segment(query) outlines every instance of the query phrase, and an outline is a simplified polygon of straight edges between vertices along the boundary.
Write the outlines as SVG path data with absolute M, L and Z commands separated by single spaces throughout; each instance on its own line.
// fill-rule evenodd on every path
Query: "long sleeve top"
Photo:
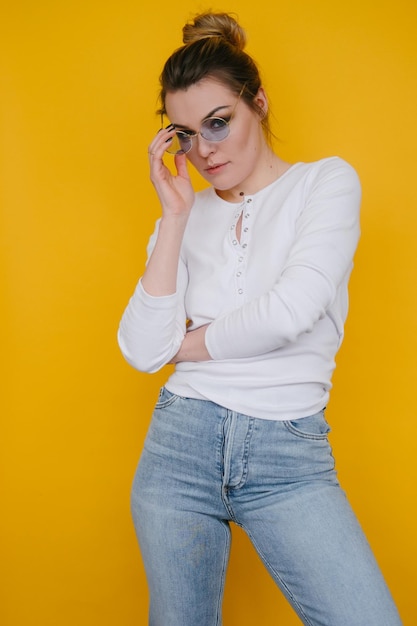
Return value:
M 339 157 L 333 157 L 310 163 L 295 163 L 276 181 L 254 194 L 245 196 L 240 204 L 225 201 L 210 187 L 196 194 L 183 239 L 175 294 L 156 298 L 146 293 L 140 281 L 122 317 L 118 334 L 120 348 L 127 361 L 140 371 L 155 372 L 171 360 L 178 350 L 187 331 L 209 324 L 206 334 L 206 344 L 211 361 L 178 363 L 165 385 L 172 392 L 185 397 L 207 399 L 231 410 L 259 418 L 277 420 L 295 419 L 313 414 L 327 405 L 336 353 L 341 344 L 348 307 L 348 282 L 359 237 L 360 184 L 355 170 Z M 152 252 L 158 230 L 158 221 L 148 247 L 148 255 Z M 242 214 L 241 240 L 236 235 L 236 225 Z

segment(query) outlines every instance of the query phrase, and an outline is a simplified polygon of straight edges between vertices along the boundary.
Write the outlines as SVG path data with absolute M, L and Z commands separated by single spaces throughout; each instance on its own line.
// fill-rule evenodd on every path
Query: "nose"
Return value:
M 206 158 L 210 154 L 214 152 L 213 147 L 213 143 L 201 136 L 201 134 L 198 134 L 194 139 L 195 142 L 197 142 L 197 149 L 199 156 Z

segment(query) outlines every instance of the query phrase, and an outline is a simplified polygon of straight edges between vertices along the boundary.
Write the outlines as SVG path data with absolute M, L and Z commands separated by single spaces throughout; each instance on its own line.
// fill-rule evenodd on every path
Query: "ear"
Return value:
M 259 108 L 260 114 L 262 111 L 262 117 L 265 117 L 267 113 L 268 109 L 268 102 L 267 97 L 265 91 L 263 87 L 260 87 L 255 97 L 254 98 L 254 102 Z

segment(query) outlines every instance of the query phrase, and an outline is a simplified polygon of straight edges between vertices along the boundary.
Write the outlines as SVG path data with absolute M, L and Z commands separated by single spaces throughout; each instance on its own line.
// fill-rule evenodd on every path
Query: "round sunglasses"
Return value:
M 222 141 L 228 137 L 230 132 L 230 123 L 235 113 L 238 104 L 245 87 L 244 85 L 241 91 L 230 115 L 226 118 L 214 116 L 208 117 L 202 121 L 199 131 L 183 130 L 178 129 L 167 147 L 166 151 L 171 154 L 184 154 L 189 152 L 193 146 L 193 138 L 200 134 L 206 140 L 212 142 L 218 142 Z M 162 127 L 163 125 L 163 112 L 161 115 Z

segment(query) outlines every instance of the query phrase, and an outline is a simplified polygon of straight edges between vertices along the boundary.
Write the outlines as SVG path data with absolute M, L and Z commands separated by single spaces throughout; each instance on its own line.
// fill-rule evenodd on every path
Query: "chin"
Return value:
M 215 189 L 223 191 L 227 191 L 239 187 L 244 184 L 240 176 L 238 179 L 233 179 L 230 175 L 230 173 L 223 172 L 216 175 L 208 175 L 206 171 L 200 172 L 200 173 L 204 179 L 212 185 Z

